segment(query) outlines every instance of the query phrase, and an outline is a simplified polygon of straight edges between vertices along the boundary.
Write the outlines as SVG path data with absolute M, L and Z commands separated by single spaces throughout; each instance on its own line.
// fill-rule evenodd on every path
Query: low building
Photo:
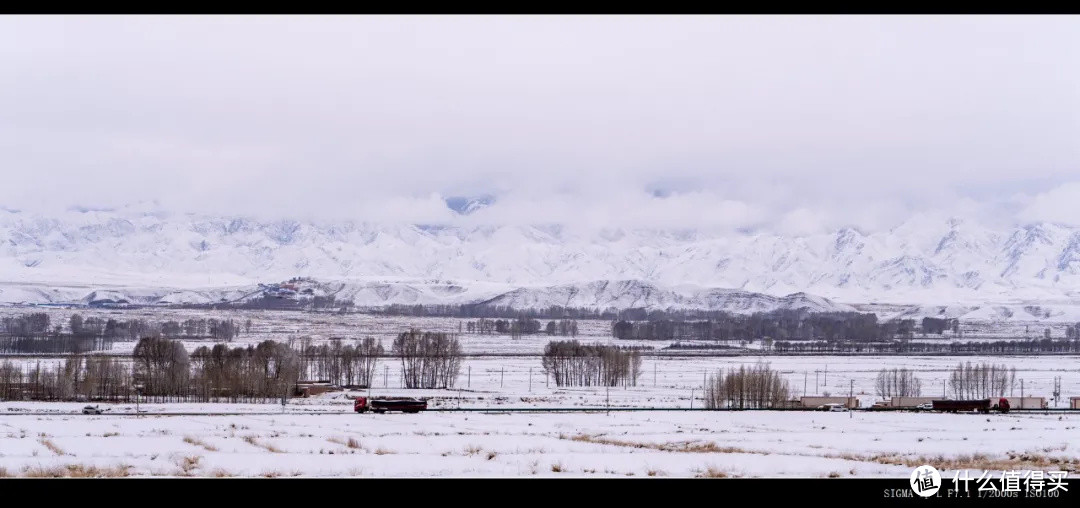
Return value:
M 857 397 L 833 396 L 804 396 L 800 398 L 800 406 L 807 408 L 817 408 L 826 404 L 841 404 L 850 409 L 859 407 L 859 401 Z
M 295 393 L 296 396 L 307 397 L 327 392 L 340 390 L 341 388 L 327 381 L 301 381 L 297 383 Z
M 1071 397 L 1070 400 L 1070 408 L 1073 409 L 1080 409 L 1080 397 Z

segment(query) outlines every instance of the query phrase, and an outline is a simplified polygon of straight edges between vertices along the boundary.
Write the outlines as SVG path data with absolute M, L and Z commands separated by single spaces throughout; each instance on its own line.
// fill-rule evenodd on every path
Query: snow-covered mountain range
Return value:
M 12 293 L 30 287 L 45 288 L 113 286 L 182 289 L 236 287 L 300 276 L 352 284 L 369 292 L 398 280 L 396 292 L 424 291 L 401 281 L 451 281 L 472 299 L 497 298 L 509 305 L 535 306 L 548 301 L 589 302 L 596 293 L 589 284 L 605 284 L 603 301 L 615 306 L 635 306 L 655 300 L 665 305 L 709 308 L 738 299 L 739 294 L 778 299 L 797 294 L 824 302 L 971 305 L 1005 301 L 1080 302 L 1080 228 L 1045 222 L 997 229 L 966 221 L 917 216 L 889 231 L 865 234 L 849 227 L 828 234 L 794 237 L 765 233 L 719 234 L 691 231 L 613 229 L 587 232 L 564 226 L 431 226 L 285 220 L 280 221 L 129 210 L 73 210 L 52 216 L 0 209 L 0 288 L 9 294 L 0 300 L 13 301 Z
M 601 281 L 545 287 L 534 286 L 509 289 L 505 285 L 476 283 L 465 286 L 448 281 L 391 280 L 387 281 L 332 282 L 305 279 L 277 283 L 211 288 L 178 289 L 137 287 L 63 286 L 11 283 L 0 285 L 0 304 L 64 304 L 87 305 L 103 304 L 164 305 L 242 303 L 277 296 L 290 299 L 332 296 L 339 303 L 349 302 L 358 307 L 379 307 L 391 304 L 416 305 L 476 304 L 519 309 L 549 308 L 554 306 L 598 310 L 639 308 L 672 310 L 677 309 L 705 309 L 744 313 L 785 309 L 804 309 L 814 312 L 855 311 L 853 307 L 802 293 L 779 297 L 743 291 L 692 287 L 664 288 L 633 280 Z

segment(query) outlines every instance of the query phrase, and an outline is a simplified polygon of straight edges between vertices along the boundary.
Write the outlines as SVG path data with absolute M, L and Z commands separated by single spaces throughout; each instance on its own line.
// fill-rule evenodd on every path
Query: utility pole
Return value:
M 853 379 L 850 379 L 849 396 L 849 405 L 850 403 L 853 407 L 849 408 L 849 419 L 853 418 L 853 414 L 854 404 L 851 404 L 852 403 L 853 395 Z
M 825 365 L 824 374 L 824 381 L 823 386 L 826 386 L 827 388 L 827 364 Z
M 820 371 L 815 371 L 815 395 L 819 395 L 820 393 Z
M 501 367 L 500 382 L 500 387 L 501 389 L 504 385 L 504 381 L 505 367 Z
M 804 371 L 804 389 L 802 394 L 804 397 L 807 396 L 806 389 L 807 391 L 807 385 L 808 375 L 807 371 Z
M 471 364 L 468 368 L 467 386 L 471 388 Z
M 606 415 L 610 415 L 610 387 L 606 385 L 606 396 L 605 403 L 606 411 Z
M 1025 380 L 1021 379 L 1021 403 L 1020 407 L 1023 408 L 1024 390 L 1024 381 Z
M 388 388 L 388 365 L 384 365 L 384 388 Z
M 528 390 L 531 394 L 532 380 L 532 373 L 533 369 L 534 368 L 530 367 L 529 372 L 529 388 Z
M 690 409 L 693 409 L 694 397 L 694 388 L 691 388 L 690 405 Z
M 1060 398 L 1061 388 L 1061 377 L 1059 376 L 1054 378 L 1054 388 L 1052 393 L 1054 400 L 1054 406 L 1057 407 Z
M 657 364 L 654 360 L 654 389 L 657 385 Z

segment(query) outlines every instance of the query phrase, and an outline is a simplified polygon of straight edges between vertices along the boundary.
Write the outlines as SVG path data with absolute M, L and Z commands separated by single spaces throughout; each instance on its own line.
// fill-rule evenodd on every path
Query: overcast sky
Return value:
M 489 222 L 585 222 L 614 225 L 762 228 L 798 235 L 851 225 L 870 230 L 889 227 L 918 212 L 1005 222 L 1043 220 L 1080 224 L 1080 18 L 1074 16 L 898 17 L 850 16 L 605 17 L 97 16 L 0 17 L 0 206 L 27 210 L 116 205 L 154 199 L 171 211 L 428 222 L 455 220 L 441 201 L 446 196 L 493 194 L 498 202 L 466 220 Z

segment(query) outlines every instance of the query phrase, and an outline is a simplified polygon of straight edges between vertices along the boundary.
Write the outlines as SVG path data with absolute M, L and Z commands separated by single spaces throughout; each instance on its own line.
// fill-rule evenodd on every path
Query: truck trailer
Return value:
M 965 400 L 933 400 L 932 405 L 932 409 L 936 411 L 955 412 L 975 412 L 988 413 L 995 410 L 1006 414 L 1011 407 L 1007 398 L 1000 398 L 997 404 L 992 404 L 992 400 L 988 398 L 987 399 Z
M 393 397 L 371 398 L 361 396 L 355 398 L 354 405 L 354 411 L 358 413 L 363 413 L 370 410 L 375 413 L 384 413 L 388 411 L 400 411 L 404 413 L 417 413 L 427 409 L 427 400 L 408 397 Z

